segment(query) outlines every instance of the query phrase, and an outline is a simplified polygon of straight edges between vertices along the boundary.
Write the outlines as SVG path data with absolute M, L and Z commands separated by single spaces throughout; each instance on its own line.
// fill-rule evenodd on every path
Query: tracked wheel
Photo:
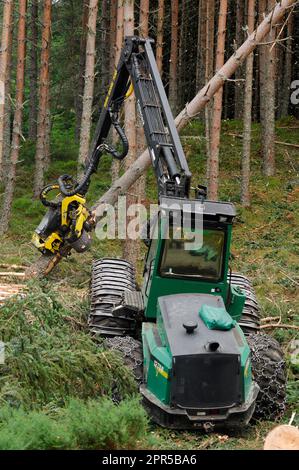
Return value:
M 102 336 L 107 337 L 131 335 L 135 335 L 136 324 L 135 320 L 124 315 L 114 316 L 113 313 L 114 309 L 122 303 L 123 296 L 125 292 L 134 292 L 136 288 L 135 269 L 132 264 L 125 260 L 112 258 L 102 258 L 93 262 L 92 268 L 91 291 L 91 309 L 88 321 L 90 330 L 93 336 Z
M 123 359 L 125 365 L 131 370 L 138 385 L 138 386 L 142 383 L 143 377 L 143 357 L 142 346 L 141 342 L 129 336 L 125 336 L 121 337 L 117 337 L 109 338 L 105 339 L 105 344 L 107 348 L 119 352 Z
M 286 401 L 286 366 L 282 351 L 279 344 L 275 339 L 267 334 L 251 334 L 246 337 L 251 350 L 252 370 L 254 379 L 260 387 L 260 391 L 257 398 L 255 411 L 253 418 L 258 419 L 275 420 L 281 417 L 285 411 Z

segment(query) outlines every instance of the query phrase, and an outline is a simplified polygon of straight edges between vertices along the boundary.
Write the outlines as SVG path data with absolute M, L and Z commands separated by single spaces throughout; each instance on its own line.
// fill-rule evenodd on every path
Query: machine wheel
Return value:
M 138 386 L 142 383 L 143 377 L 143 357 L 142 346 L 141 342 L 129 336 L 124 336 L 120 337 L 114 337 L 105 339 L 105 343 L 108 348 L 120 352 L 126 366 L 131 370 L 138 385 Z
M 251 350 L 252 370 L 254 379 L 260 387 L 260 391 L 257 398 L 255 412 L 252 418 L 259 419 L 274 420 L 282 416 L 285 410 L 286 400 L 286 367 L 282 351 L 278 342 L 270 336 L 265 334 L 251 334 L 246 337 Z

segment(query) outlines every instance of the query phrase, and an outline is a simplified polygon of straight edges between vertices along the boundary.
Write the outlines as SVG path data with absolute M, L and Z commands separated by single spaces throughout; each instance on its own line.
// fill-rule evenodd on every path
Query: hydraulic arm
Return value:
M 116 69 L 111 83 L 97 124 L 93 141 L 85 166 L 84 175 L 80 182 L 75 181 L 70 175 L 60 175 L 56 184 L 47 186 L 41 193 L 41 202 L 50 209 L 35 232 L 33 239 L 35 246 L 44 253 L 53 253 L 63 257 L 73 248 L 78 251 L 83 251 L 89 247 L 89 238 L 88 233 L 93 227 L 93 218 L 85 205 L 85 196 L 88 190 L 92 174 L 96 172 L 102 155 L 111 154 L 113 158 L 121 160 L 126 157 L 129 147 L 129 143 L 119 122 L 119 116 L 121 108 L 126 98 L 134 91 L 136 97 L 137 107 L 141 117 L 146 139 L 157 181 L 159 199 L 163 196 L 185 198 L 189 197 L 191 175 L 188 166 L 153 53 L 151 39 L 143 39 L 136 37 L 127 37 Z M 106 140 L 111 126 L 115 128 L 122 142 L 122 150 L 117 152 Z M 53 201 L 48 201 L 48 194 L 53 190 L 58 190 L 61 194 Z

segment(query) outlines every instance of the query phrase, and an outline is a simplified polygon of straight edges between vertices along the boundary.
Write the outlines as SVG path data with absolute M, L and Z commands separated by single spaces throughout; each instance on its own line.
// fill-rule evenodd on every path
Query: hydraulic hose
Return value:
M 49 201 L 47 198 L 48 193 L 52 191 L 53 190 L 59 190 L 60 188 L 58 184 L 49 184 L 43 188 L 39 196 L 42 203 L 45 207 L 52 208 L 56 208 L 58 207 L 60 203 L 59 202 Z
M 111 122 L 120 138 L 122 143 L 122 151 L 119 152 L 111 146 L 105 143 L 99 145 L 90 160 L 82 179 L 79 183 L 75 181 L 67 174 L 63 175 L 58 178 L 58 186 L 61 192 L 64 196 L 71 197 L 78 193 L 82 194 L 86 194 L 89 184 L 91 175 L 96 172 L 101 155 L 105 152 L 110 154 L 118 160 L 123 160 L 128 153 L 129 147 L 129 143 L 124 131 L 118 121 L 116 112 L 114 112 L 110 109 L 109 111 Z M 70 180 L 73 183 L 70 185 Z M 44 199 L 49 205 L 49 202 Z
M 105 150 L 118 160 L 122 160 L 127 156 L 129 148 L 129 143 L 124 131 L 117 120 L 114 120 L 111 116 L 112 123 L 122 142 L 122 150 L 119 154 L 116 149 L 108 145 L 107 145 Z

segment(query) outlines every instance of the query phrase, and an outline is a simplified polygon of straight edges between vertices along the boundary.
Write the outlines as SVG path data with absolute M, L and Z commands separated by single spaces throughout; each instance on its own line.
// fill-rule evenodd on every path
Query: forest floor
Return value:
M 168 431 L 147 423 L 135 399 L 126 406 L 135 410 L 128 412 L 125 405 L 119 412 L 126 423 L 122 438 L 107 436 L 98 440 L 84 441 L 70 418 L 75 407 L 69 409 L 65 395 L 84 400 L 88 397 L 95 398 L 112 387 L 111 364 L 115 364 L 121 387 L 126 388 L 121 367 L 116 358 L 108 357 L 92 343 L 85 328 L 88 311 L 88 288 L 92 258 L 121 255 L 121 243 L 114 241 L 100 241 L 95 238 L 90 251 L 83 255 L 74 254 L 68 261 L 63 261 L 47 280 L 29 283 L 27 299 L 10 302 L 0 310 L 0 338 L 8 344 L 7 363 L 0 367 L 0 448 L 33 448 L 94 446 L 99 448 L 109 446 L 116 448 L 139 447 L 166 449 L 262 449 L 264 436 L 275 424 L 270 422 L 259 422 L 238 433 L 219 432 L 212 434 Z M 262 317 L 280 317 L 282 324 L 299 325 L 299 166 L 298 149 L 288 146 L 277 145 L 277 174 L 267 180 L 261 175 L 260 129 L 257 124 L 253 124 L 252 170 L 251 181 L 252 205 L 247 209 L 240 207 L 240 162 L 243 141 L 237 136 L 242 132 L 242 123 L 234 121 L 223 121 L 220 157 L 220 199 L 235 202 L 238 210 L 232 245 L 233 259 L 232 268 L 243 273 L 251 279 L 262 308 Z M 29 265 L 37 256 L 30 243 L 31 235 L 44 212 L 41 202 L 32 200 L 33 147 L 28 141 L 23 148 L 18 170 L 17 187 L 9 233 L 1 239 L 1 264 Z M 4 425 L 14 434 L 29 412 L 39 412 L 54 418 L 66 405 L 65 424 L 77 438 L 71 442 L 55 444 L 43 439 L 27 445 L 26 434 L 13 444 L 3 437 Z M 72 129 L 65 128 L 63 117 L 58 117 L 54 122 L 52 143 L 52 163 L 46 177 L 49 182 L 66 172 L 75 174 L 77 149 L 72 138 Z M 202 125 L 196 121 L 183 131 L 182 141 L 193 175 L 194 185 L 205 181 L 205 143 Z M 288 422 L 292 412 L 298 410 L 298 367 L 290 359 L 294 340 L 298 338 L 298 330 L 276 328 L 267 331 L 280 341 L 287 357 L 288 367 L 288 407 L 283 422 Z M 110 185 L 110 159 L 105 158 L 98 175 L 94 176 L 88 200 L 93 203 Z M 287 119 L 276 123 L 277 140 L 295 144 L 299 143 L 299 122 Z M 147 178 L 147 201 L 156 202 L 156 187 L 153 172 L 149 171 Z M 130 440 L 123 437 L 131 432 L 127 423 L 131 420 L 141 422 L 140 429 L 143 433 Z M 6 408 L 18 405 L 22 407 L 22 416 L 16 416 Z M 84 355 L 84 376 L 78 378 L 82 367 L 76 353 Z M 134 386 L 130 385 L 124 392 L 124 396 L 132 396 Z M 98 369 L 100 363 L 106 372 L 108 379 Z M 50 349 L 58 356 L 49 360 Z M 40 368 L 40 361 L 44 361 L 46 369 Z M 107 413 L 115 413 L 105 404 Z M 94 364 L 93 354 L 100 362 Z M 143 253 L 139 268 L 141 273 Z M 89 375 L 94 378 L 92 385 Z M 36 427 L 40 426 L 38 417 Z

